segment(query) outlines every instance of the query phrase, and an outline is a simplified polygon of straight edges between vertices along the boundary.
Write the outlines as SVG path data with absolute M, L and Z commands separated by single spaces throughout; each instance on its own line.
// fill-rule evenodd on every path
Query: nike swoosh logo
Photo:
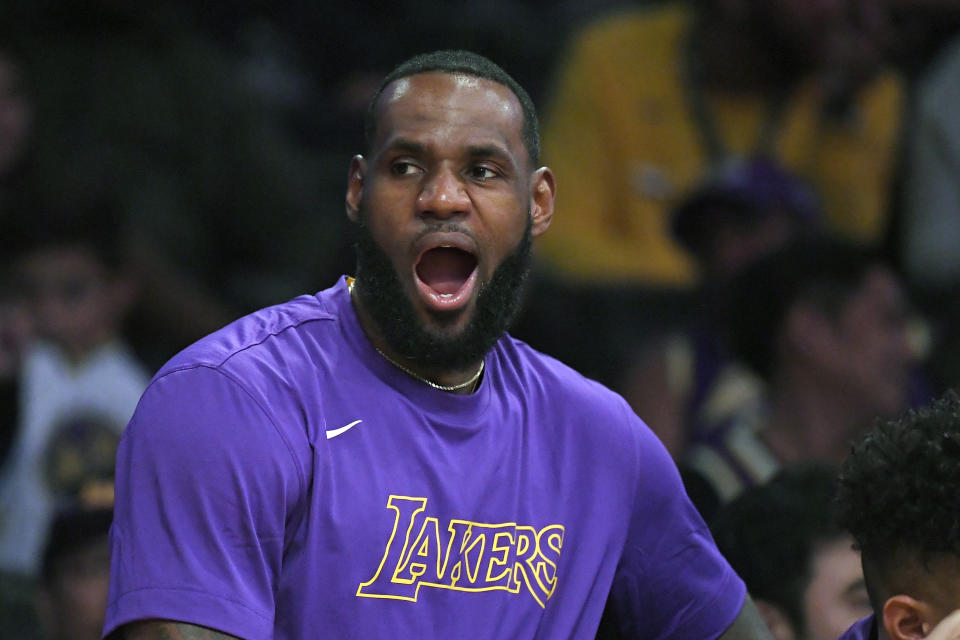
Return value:
M 363 421 L 361 418 L 342 427 L 335 429 L 325 431 L 326 437 L 327 439 L 331 439 L 342 434 L 355 426 Z

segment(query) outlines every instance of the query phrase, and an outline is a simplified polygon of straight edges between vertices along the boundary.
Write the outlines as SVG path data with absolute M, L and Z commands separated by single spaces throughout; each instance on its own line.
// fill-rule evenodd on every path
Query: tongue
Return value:
M 429 250 L 422 257 L 417 267 L 417 273 L 420 280 L 440 294 L 453 294 L 460 290 L 472 272 L 476 263 L 475 258 L 466 252 L 455 248 L 442 247 Z

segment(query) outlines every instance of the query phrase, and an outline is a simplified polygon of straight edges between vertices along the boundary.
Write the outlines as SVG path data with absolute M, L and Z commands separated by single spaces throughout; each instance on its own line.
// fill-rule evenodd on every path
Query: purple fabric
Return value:
M 119 451 L 110 592 L 106 631 L 136 619 L 164 618 L 204 625 L 248 639 L 353 638 L 593 638 L 612 584 L 619 616 L 631 638 L 715 638 L 733 621 L 746 597 L 743 584 L 716 550 L 704 524 L 687 499 L 673 463 L 659 442 L 617 395 L 507 336 L 487 355 L 485 376 L 477 393 L 461 397 L 432 389 L 400 372 L 378 355 L 361 331 L 342 279 L 334 288 L 255 313 L 202 340 L 173 359 L 155 376 L 125 434 Z
M 877 630 L 875 626 L 875 618 L 872 614 L 854 623 L 838 640 L 876 640 L 878 636 Z

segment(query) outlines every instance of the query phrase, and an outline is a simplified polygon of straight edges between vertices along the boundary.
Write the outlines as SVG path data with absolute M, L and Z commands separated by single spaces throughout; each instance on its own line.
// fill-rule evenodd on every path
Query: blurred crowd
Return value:
M 868 609 L 849 539 L 828 517 L 834 470 L 870 425 L 960 386 L 960 55 L 960 0 L 660 0 L 436 2 L 279 3 L 158 1 L 145 6 L 113 0 L 8 1 L 0 5 L 0 638 L 99 638 L 109 558 L 106 545 L 116 444 L 151 374 L 179 349 L 244 313 L 325 287 L 353 268 L 352 240 L 342 201 L 349 158 L 364 149 L 362 117 L 379 77 L 410 54 L 444 48 L 469 48 L 498 62 L 530 92 L 542 116 L 544 161 L 555 170 L 559 187 L 555 225 L 542 239 L 515 335 L 622 393 L 675 457 L 694 502 L 714 529 L 718 544 L 746 581 L 778 637 L 833 638 Z M 810 630 L 803 597 L 828 567 L 846 567 L 822 578 L 846 607 L 836 623 Z M 774 542 L 791 543 L 798 581 L 788 589 L 761 570 L 770 558 L 786 554 Z

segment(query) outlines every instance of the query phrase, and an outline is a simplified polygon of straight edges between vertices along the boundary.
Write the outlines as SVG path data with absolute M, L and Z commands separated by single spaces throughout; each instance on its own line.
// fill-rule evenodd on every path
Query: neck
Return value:
M 376 351 L 393 366 L 426 385 L 460 395 L 467 395 L 473 393 L 479 385 L 483 370 L 483 360 L 473 363 L 461 369 L 446 369 L 426 366 L 396 352 L 385 338 L 383 333 L 354 290 L 354 280 L 349 280 L 349 287 L 351 302 L 356 312 L 362 329 Z

